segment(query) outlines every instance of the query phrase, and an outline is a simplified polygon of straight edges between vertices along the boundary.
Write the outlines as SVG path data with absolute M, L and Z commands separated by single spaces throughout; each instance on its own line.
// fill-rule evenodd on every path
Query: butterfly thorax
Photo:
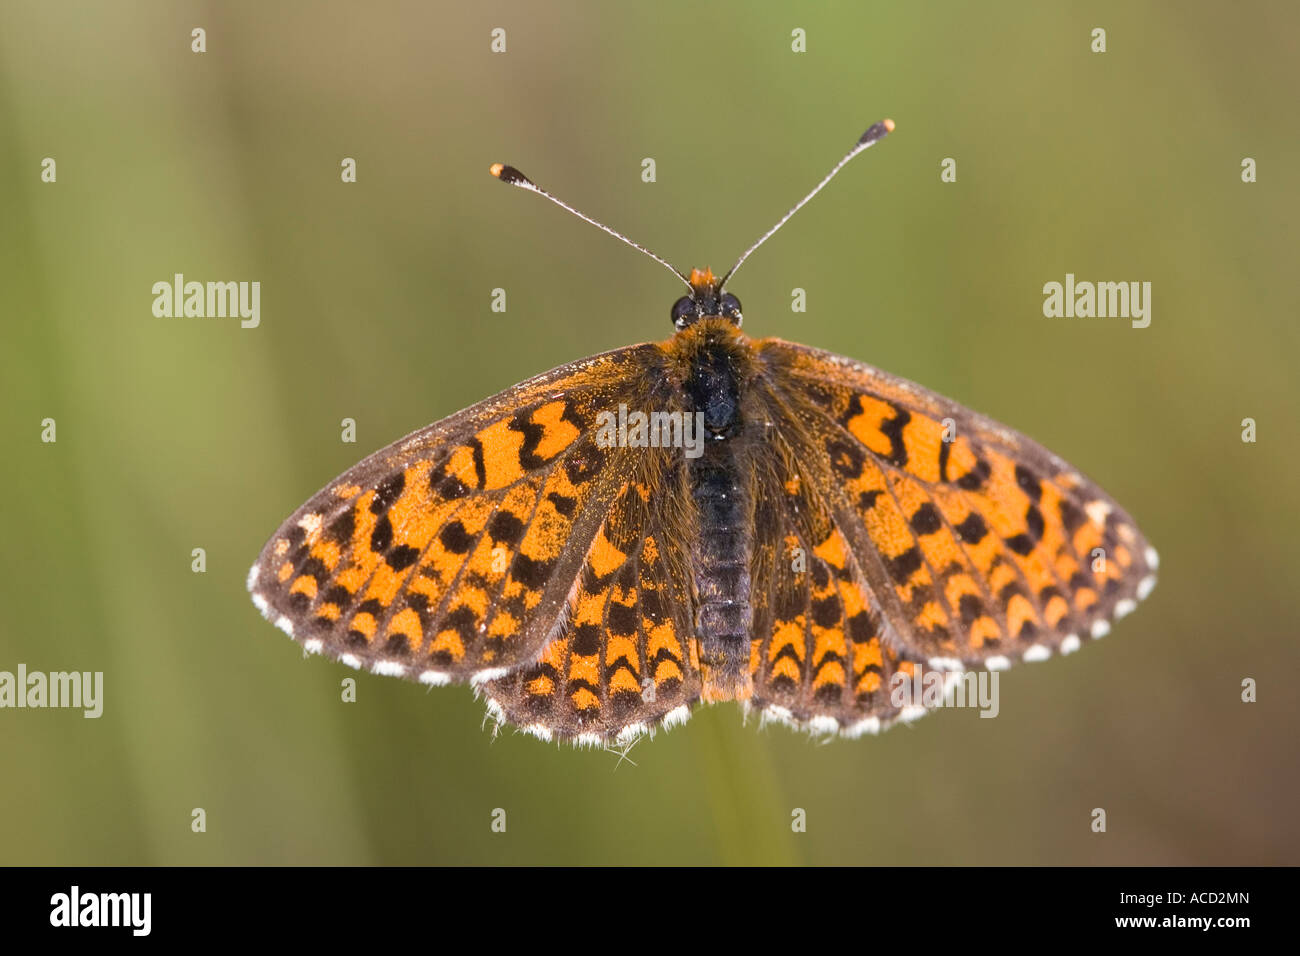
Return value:
M 752 534 L 754 503 L 749 481 L 753 472 L 750 461 L 752 431 L 742 399 L 753 372 L 752 346 L 725 317 L 709 317 L 678 333 L 667 347 L 676 361 L 682 397 L 688 411 L 698 416 L 705 438 L 699 456 L 686 458 L 686 481 L 694 514 L 689 558 L 694 604 L 694 624 L 705 700 L 747 699 L 751 692 L 749 657 L 753 620 L 751 589 Z

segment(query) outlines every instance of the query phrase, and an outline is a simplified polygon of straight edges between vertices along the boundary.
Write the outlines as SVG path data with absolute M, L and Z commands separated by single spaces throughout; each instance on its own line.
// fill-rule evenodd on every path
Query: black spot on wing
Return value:
M 893 464 L 901 467 L 907 464 L 908 456 L 903 436 L 903 429 L 911 421 L 912 415 L 905 409 L 898 409 L 894 417 L 882 422 L 879 427 L 880 432 L 890 440 L 891 448 L 886 457 Z
M 399 470 L 379 484 L 370 505 L 370 511 L 376 515 L 380 515 L 387 511 L 401 494 L 405 485 L 405 473 Z
M 355 528 L 355 520 L 352 508 L 344 511 L 327 526 L 324 535 L 327 539 L 338 544 L 350 544 Z
M 394 571 L 402 571 L 414 564 L 419 557 L 420 552 L 414 547 L 407 545 L 399 545 L 391 550 L 386 556 L 385 560 Z
M 833 594 L 827 598 L 814 600 L 812 604 L 813 621 L 817 626 L 827 629 L 836 627 L 840 622 L 842 614 L 842 606 L 838 596 Z
M 1063 525 L 1067 534 L 1071 535 L 1082 525 L 1086 518 L 1085 511 L 1068 498 L 1062 497 L 1058 504 L 1058 511 Z
M 335 584 L 326 590 L 322 598 L 322 603 L 331 603 L 336 605 L 342 610 L 347 610 L 351 603 L 354 597 L 353 593 L 341 584 Z
M 1007 546 L 1015 553 L 1022 556 L 1027 556 L 1033 551 L 1035 544 L 1034 540 L 1027 534 L 1021 533 L 1014 536 L 1004 539 Z
M 596 654 L 600 648 L 602 632 L 599 626 L 589 623 L 584 623 L 574 628 L 572 638 L 572 653 L 581 656 L 590 656 Z
M 606 458 L 604 451 L 594 446 L 588 446 L 579 451 L 571 454 L 564 460 L 564 467 L 569 481 L 576 486 L 580 486 L 594 478 L 604 465 Z
M 547 500 L 551 502 L 557 513 L 567 518 L 572 517 L 576 508 L 577 500 L 574 498 L 561 495 L 557 492 L 552 492 L 547 495 Z
M 939 513 L 930 502 L 925 502 L 917 510 L 910 519 L 910 524 L 914 532 L 922 535 L 934 533 L 942 528 L 942 523 Z
M 385 553 L 392 544 L 393 530 L 389 517 L 385 514 L 378 519 L 372 532 L 370 542 L 371 550 L 380 554 Z
M 609 605 L 608 616 L 608 626 L 611 633 L 620 636 L 630 636 L 636 633 L 640 619 L 635 607 L 613 602 Z
M 1031 505 L 1026 512 L 1026 521 L 1029 534 L 1035 542 L 1041 540 L 1045 529 L 1044 519 L 1040 509 L 1035 505 Z
M 498 509 L 493 515 L 488 524 L 488 530 L 494 540 L 500 543 L 511 545 L 516 544 L 524 532 L 524 524 L 515 514 L 503 509 Z
M 987 525 L 978 513 L 972 512 L 954 528 L 962 541 L 969 544 L 976 544 L 983 539 L 988 532 Z
M 832 440 L 827 443 L 827 449 L 832 465 L 838 473 L 850 480 L 858 478 L 862 472 L 865 459 L 865 455 L 857 445 L 846 441 Z
M 874 507 L 876 499 L 883 493 L 878 490 L 868 490 L 860 493 L 858 500 L 858 507 L 863 512 L 869 511 Z
M 901 554 L 891 559 L 886 559 L 887 568 L 892 578 L 899 583 L 906 583 L 915 571 L 921 567 L 923 562 L 922 553 L 918 547 L 914 546 Z
M 977 459 L 976 465 L 967 473 L 957 479 L 956 483 L 959 488 L 969 491 L 981 490 L 991 473 L 991 467 L 985 459 Z
M 549 578 L 554 566 L 554 561 L 543 559 L 534 559 L 522 553 L 516 556 L 512 573 L 514 578 L 528 588 L 534 590 L 543 586 Z
M 983 614 L 983 602 L 974 594 L 963 594 L 959 601 L 959 612 L 963 625 L 968 627 Z
M 1033 472 L 1021 464 L 1017 463 L 1014 470 L 1015 478 L 1017 484 L 1033 502 L 1038 502 L 1041 497 L 1042 488 L 1040 480 Z
M 454 554 L 467 554 L 474 540 L 460 521 L 452 521 L 443 528 L 439 536 L 440 542 L 447 551 Z
M 477 487 L 481 489 L 486 486 L 486 470 L 483 445 L 479 439 L 475 438 L 471 440 L 470 445 L 477 481 Z

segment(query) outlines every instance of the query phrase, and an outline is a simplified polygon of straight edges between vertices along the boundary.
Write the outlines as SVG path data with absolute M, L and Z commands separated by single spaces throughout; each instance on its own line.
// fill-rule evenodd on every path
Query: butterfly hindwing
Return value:
M 621 488 L 591 545 L 555 639 L 545 647 L 539 662 L 483 685 L 494 715 L 544 739 L 569 739 L 584 743 L 627 742 L 656 727 L 684 721 L 700 695 L 700 674 L 690 612 L 691 596 L 680 552 L 681 528 L 672 527 L 671 511 L 665 515 L 665 495 L 679 479 L 680 456 L 658 451 L 644 455 L 651 466 Z
M 267 544 L 250 573 L 248 586 L 263 613 L 306 647 L 353 665 L 434 684 L 457 680 L 486 680 L 537 659 L 567 602 L 574 583 L 601 526 L 606 508 L 638 465 L 634 455 L 596 442 L 596 418 L 603 409 L 641 400 L 659 351 L 649 345 L 621 349 L 553 370 L 417 432 L 376 453 L 336 479 L 293 514 Z
M 1032 660 L 1077 649 L 1082 641 L 1105 635 L 1110 621 L 1127 613 L 1153 587 L 1156 557 L 1128 516 L 1104 492 L 1038 444 L 935 394 L 850 359 L 768 338 L 754 344 L 765 363 L 779 426 L 801 461 L 811 462 L 811 482 L 827 490 L 827 504 L 885 619 L 885 640 L 902 657 L 953 670 L 973 666 L 1001 667 L 1021 658 Z
M 907 713 L 890 701 L 890 681 L 901 665 L 907 666 L 882 634 L 886 623 L 866 584 L 857 560 L 804 467 L 790 458 L 787 443 L 777 438 L 771 445 L 771 460 L 780 466 L 762 479 L 754 523 L 758 537 L 754 576 L 755 610 L 754 645 L 751 656 L 752 706 L 764 720 L 776 720 L 819 733 L 842 732 L 850 736 L 877 731 Z

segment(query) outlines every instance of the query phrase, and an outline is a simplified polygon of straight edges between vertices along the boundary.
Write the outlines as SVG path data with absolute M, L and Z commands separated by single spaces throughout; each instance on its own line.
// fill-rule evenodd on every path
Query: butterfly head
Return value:
M 675 328 L 680 332 L 701 319 L 721 317 L 730 321 L 739 328 L 742 322 L 741 303 L 736 296 L 721 291 L 721 281 L 713 275 L 711 268 L 702 270 L 693 269 L 688 280 L 691 288 L 691 293 L 678 299 L 672 307 L 671 315 Z

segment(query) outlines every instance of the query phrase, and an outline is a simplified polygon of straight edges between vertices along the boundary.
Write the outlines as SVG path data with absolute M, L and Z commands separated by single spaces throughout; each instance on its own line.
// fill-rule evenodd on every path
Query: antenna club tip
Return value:
M 534 184 L 519 170 L 511 166 L 499 163 L 495 163 L 488 168 L 491 175 L 501 181 L 511 185 L 523 186 L 527 188 L 535 188 Z
M 877 142 L 886 136 L 894 130 L 895 125 L 892 119 L 884 119 L 875 123 L 866 130 L 858 140 L 859 146 L 864 148 Z

